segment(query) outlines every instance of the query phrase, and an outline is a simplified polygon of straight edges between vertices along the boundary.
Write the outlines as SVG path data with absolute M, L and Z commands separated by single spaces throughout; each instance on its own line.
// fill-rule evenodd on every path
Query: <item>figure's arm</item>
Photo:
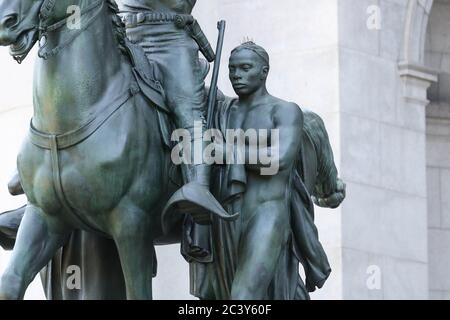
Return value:
M 279 136 L 274 138 L 273 133 L 271 139 L 271 144 L 266 147 L 256 146 L 249 146 L 246 150 L 246 167 L 250 170 L 259 170 L 263 168 L 268 168 L 276 164 L 280 171 L 285 169 L 292 165 L 299 153 L 301 142 L 303 123 L 303 114 L 299 106 L 293 103 L 287 103 L 284 105 L 279 107 L 273 116 L 274 126 L 277 131 L 278 129 Z M 248 164 L 252 152 L 257 152 L 259 160 L 257 164 Z M 270 164 L 260 162 L 259 155 L 267 155 L 270 159 Z

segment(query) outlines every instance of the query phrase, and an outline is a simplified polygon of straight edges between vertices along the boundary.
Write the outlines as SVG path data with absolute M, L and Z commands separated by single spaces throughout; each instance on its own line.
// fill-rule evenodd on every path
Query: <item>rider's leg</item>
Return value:
M 286 206 L 278 201 L 272 201 L 265 203 L 258 208 L 251 218 L 241 236 L 238 258 L 238 263 L 232 286 L 231 295 L 231 299 L 236 300 L 260 300 L 265 299 L 270 284 L 274 277 L 279 260 L 280 255 L 287 242 L 289 234 L 289 221 Z
M 47 264 L 57 251 L 66 241 L 71 230 L 59 220 L 47 215 L 40 209 L 29 204 L 26 209 L 25 214 L 20 225 L 15 245 L 10 262 L 0 281 L 0 299 L 22 299 L 28 286 L 40 270 Z
M 205 112 L 206 102 L 204 79 L 206 75 L 199 58 L 199 47 L 186 30 L 177 28 L 172 22 L 167 24 L 141 25 L 127 29 L 127 34 L 130 40 L 142 46 L 148 58 L 157 64 L 166 96 L 166 102 L 173 114 L 172 119 L 178 129 L 186 129 L 190 132 L 193 140 L 190 146 L 194 145 L 194 121 L 202 121 L 202 132 L 206 129 L 204 121 L 206 116 Z M 204 163 L 196 164 L 192 163 L 182 165 L 185 186 L 176 192 L 170 200 L 163 213 L 164 221 L 171 220 L 170 216 L 175 212 L 192 213 L 195 221 L 203 223 L 210 220 L 209 211 L 221 216 L 228 217 L 227 213 L 209 192 L 210 167 Z M 182 206 L 183 210 L 177 210 Z M 204 146 L 203 141 L 200 145 Z
M 199 223 L 209 223 L 211 212 L 224 218 L 230 217 L 209 191 L 211 166 L 204 161 L 203 154 L 208 142 L 203 141 L 203 134 L 206 130 L 206 99 L 203 68 L 198 57 L 198 46 L 191 40 L 182 42 L 172 53 L 166 53 L 166 62 L 171 62 L 162 67 L 164 78 L 164 87 L 166 91 L 168 105 L 173 113 L 173 119 L 177 129 L 186 129 L 191 135 L 191 155 L 185 159 L 189 162 L 181 165 L 185 186 L 183 190 L 179 190 L 169 201 L 166 212 L 177 207 L 182 203 L 184 213 L 193 213 L 194 220 Z M 188 209 L 185 205 L 195 204 Z M 193 198 L 188 196 L 196 194 Z
M 207 224 L 211 222 L 211 213 L 225 220 L 235 220 L 236 216 L 234 212 L 228 213 L 209 191 L 210 187 L 211 165 L 207 163 L 203 156 L 205 148 L 209 145 L 203 139 L 203 133 L 206 129 L 205 116 L 203 108 L 205 105 L 186 98 L 177 100 L 174 110 L 177 119 L 176 123 L 178 128 L 187 130 L 190 134 L 191 139 L 190 144 L 190 156 L 183 149 L 183 162 L 181 165 L 185 185 L 172 196 L 163 212 L 163 216 L 164 220 L 174 212 L 190 213 L 196 223 L 203 224 Z
M 160 72 L 161 81 L 166 95 L 166 102 L 173 114 L 173 121 L 177 128 L 188 130 L 194 139 L 194 121 L 202 121 L 202 131 L 206 130 L 204 121 L 206 116 L 205 112 L 206 100 L 204 79 L 206 74 L 199 58 L 199 47 L 186 30 L 177 28 L 172 22 L 167 24 L 143 25 L 127 29 L 127 34 L 130 40 L 138 44 L 143 48 L 149 59 L 156 63 Z M 209 186 L 209 169 L 199 165 L 188 164 L 182 166 L 183 175 L 186 183 L 192 181 L 197 181 L 202 185 Z
M 114 210 L 111 216 L 111 233 L 118 250 L 126 285 L 127 299 L 132 300 L 148 300 L 152 299 L 152 280 L 156 264 L 155 253 L 153 243 L 152 219 L 154 219 L 154 215 L 138 208 L 132 203 L 123 204 Z

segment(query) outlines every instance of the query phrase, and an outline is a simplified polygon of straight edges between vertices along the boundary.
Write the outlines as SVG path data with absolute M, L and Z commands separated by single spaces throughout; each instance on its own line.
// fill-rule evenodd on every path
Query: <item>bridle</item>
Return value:
M 70 35 L 55 47 L 51 49 L 47 48 L 48 44 L 47 42 L 49 34 L 56 32 L 66 25 L 67 27 L 71 15 L 67 13 L 67 16 L 53 24 L 49 25 L 49 22 L 54 10 L 55 6 L 57 0 L 44 0 L 39 13 L 39 24 L 38 28 L 39 34 L 39 47 L 38 56 L 46 60 L 51 57 L 55 56 L 63 49 L 69 45 L 93 23 L 101 12 L 104 6 L 105 0 L 94 0 L 85 8 L 84 8 L 80 14 L 80 20 L 87 14 L 96 9 L 97 9 L 89 19 L 81 25 L 80 29 L 74 29 Z

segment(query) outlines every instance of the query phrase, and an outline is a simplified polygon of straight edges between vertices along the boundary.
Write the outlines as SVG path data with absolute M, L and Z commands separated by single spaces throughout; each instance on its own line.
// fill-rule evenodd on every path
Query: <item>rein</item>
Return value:
M 33 121 L 30 122 L 29 139 L 32 144 L 41 149 L 50 150 L 51 162 L 51 170 L 54 189 L 60 203 L 66 211 L 76 221 L 89 231 L 105 237 L 110 238 L 104 232 L 90 225 L 86 220 L 69 202 L 64 191 L 62 181 L 61 174 L 60 151 L 77 145 L 86 140 L 96 132 L 135 95 L 140 91 L 136 83 L 132 83 L 129 89 L 125 91 L 122 95 L 115 100 L 107 104 L 106 108 L 97 113 L 98 114 L 85 124 L 77 129 L 63 134 L 58 135 L 45 133 L 38 130 L 33 126 Z
M 99 130 L 110 118 L 126 105 L 129 100 L 140 91 L 136 83 L 132 80 L 129 87 L 113 101 L 108 101 L 105 108 L 98 112 L 84 124 L 72 131 L 56 135 L 43 132 L 36 129 L 31 120 L 29 132 L 29 141 L 38 148 L 50 151 L 52 179 L 54 189 L 57 197 L 61 205 L 72 219 L 89 231 L 105 237 L 109 237 L 105 233 L 93 226 L 91 226 L 82 213 L 72 206 L 67 197 L 63 187 L 61 175 L 61 166 L 60 151 L 75 146 L 86 140 Z M 90 14 L 88 19 L 84 21 L 81 28 L 74 30 L 53 49 L 47 48 L 47 38 L 50 33 L 59 32 L 63 32 L 62 28 L 66 25 L 72 15 L 68 15 L 55 23 L 49 23 L 55 8 L 56 0 L 44 0 L 41 6 L 39 14 L 39 24 L 38 28 L 40 43 L 38 54 L 40 58 L 47 59 L 58 54 L 61 50 L 69 45 L 91 25 L 101 13 L 105 5 L 105 0 L 94 0 L 82 10 L 80 17 Z
M 80 18 L 97 8 L 97 10 L 81 28 L 75 31 L 66 39 L 52 49 L 47 49 L 47 42 L 48 34 L 57 31 L 67 24 L 72 15 L 68 15 L 64 18 L 54 24 L 48 25 L 49 20 L 53 12 L 57 0 L 45 0 L 42 5 L 39 15 L 39 47 L 38 56 L 46 60 L 51 57 L 55 56 L 63 49 L 69 45 L 93 23 L 101 12 L 104 6 L 105 0 L 96 0 L 90 3 L 87 7 L 83 9 L 80 15 Z

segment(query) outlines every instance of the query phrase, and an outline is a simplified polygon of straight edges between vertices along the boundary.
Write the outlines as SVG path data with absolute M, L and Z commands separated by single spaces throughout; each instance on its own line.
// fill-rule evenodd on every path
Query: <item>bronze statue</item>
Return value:
M 21 183 L 26 194 L 28 202 L 17 237 L 11 261 L 0 282 L 0 298 L 22 298 L 26 288 L 35 276 L 68 240 L 74 230 L 80 229 L 114 240 L 123 270 L 127 299 L 148 299 L 152 297 L 152 277 L 156 271 L 154 243 L 164 241 L 161 226 L 161 213 L 176 186 L 170 156 L 170 144 L 166 119 L 172 110 L 167 106 L 164 91 L 158 79 L 158 67 L 146 59 L 141 48 L 128 41 L 114 0 L 75 1 L 53 0 L 1 0 L 0 5 L 0 45 L 9 46 L 15 60 L 22 61 L 39 38 L 39 57 L 37 61 L 34 88 L 34 114 L 29 134 L 18 157 L 18 167 Z M 80 29 L 66 29 L 68 5 L 80 5 L 83 24 Z M 103 57 L 99 52 L 108 52 L 108 60 Z
M 266 88 L 266 81 L 269 71 L 269 56 L 263 48 L 251 42 L 246 42 L 232 51 L 229 64 L 230 80 L 239 99 L 224 98 L 216 111 L 216 126 L 223 134 L 230 129 L 250 129 L 279 130 L 279 139 L 273 144 L 268 144 L 267 148 L 273 156 L 272 161 L 278 161 L 279 170 L 276 174 L 264 175 L 261 170 L 268 164 L 250 163 L 249 154 L 262 151 L 253 149 L 261 147 L 246 143 L 245 165 L 231 164 L 217 166 L 215 174 L 214 193 L 230 212 L 240 211 L 241 215 L 236 222 L 215 221 L 210 229 L 197 229 L 197 238 L 203 237 L 203 244 L 212 243 L 212 263 L 200 263 L 192 261 L 192 293 L 203 299 L 309 299 L 308 293 L 323 285 L 331 271 L 324 251 L 318 239 L 317 230 L 313 221 L 312 194 L 318 199 L 332 198 L 327 206 L 337 207 L 345 196 L 345 186 L 338 178 L 325 128 L 319 117 L 312 112 L 304 112 L 295 104 L 284 101 L 269 94 Z M 299 275 L 299 263 L 303 264 L 306 275 L 306 286 Z
M 176 127 L 188 130 L 192 138 L 192 147 L 197 143 L 206 147 L 202 137 L 194 134 L 194 127 L 196 120 L 202 124 L 204 132 L 206 128 L 206 100 L 204 79 L 209 71 L 209 65 L 206 61 L 198 59 L 199 49 L 210 63 L 215 60 L 215 54 L 198 23 L 191 14 L 197 0 L 118 0 L 123 15 L 128 37 L 131 41 L 140 45 L 144 50 L 148 58 L 156 62 L 159 67 L 161 81 L 166 95 L 166 103 L 172 115 Z M 210 220 L 208 210 L 223 216 L 228 215 L 209 191 L 211 167 L 200 159 L 200 163 L 195 163 L 194 154 L 187 155 L 185 161 L 182 165 L 183 180 L 187 184 L 175 193 L 164 210 L 171 211 L 183 206 L 182 213 L 190 212 L 195 214 L 194 218 L 201 223 L 206 223 Z M 190 205 L 189 209 L 184 205 L 187 201 Z
M 308 299 L 308 292 L 322 286 L 330 271 L 326 256 L 319 242 L 313 220 L 313 201 L 324 207 L 337 207 L 345 197 L 345 185 L 338 178 L 325 128 L 319 116 L 268 94 L 265 84 L 269 69 L 269 57 L 266 51 L 253 43 L 246 43 L 233 51 L 230 61 L 230 78 L 239 99 L 226 98 L 220 95 L 214 113 L 215 125 L 222 133 L 229 129 L 277 129 L 280 135 L 279 143 L 249 148 L 245 160 L 264 149 L 279 166 L 275 174 L 261 175 L 268 163 L 225 164 L 212 166 L 187 159 L 181 171 L 172 163 L 170 134 L 173 129 L 182 128 L 192 133 L 195 121 L 201 121 L 201 132 L 206 133 L 205 108 L 208 97 L 204 81 L 215 55 L 196 20 L 190 14 L 197 0 L 121 0 L 125 25 L 118 16 L 119 8 L 114 0 L 73 1 L 59 0 L 0 0 L 0 46 L 10 46 L 11 55 L 21 63 L 39 39 L 39 48 L 34 87 L 34 114 L 29 134 L 18 157 L 19 176 L 10 183 L 11 194 L 27 193 L 28 206 L 0 215 L 0 244 L 9 250 L 15 242 L 12 259 L 0 282 L 0 298 L 17 299 L 22 297 L 29 283 L 40 270 L 48 299 L 148 299 L 152 297 L 151 279 L 157 273 L 154 245 L 181 242 L 183 255 L 192 265 L 193 294 L 203 299 Z M 66 277 L 64 270 L 69 264 L 79 264 L 83 269 L 85 285 L 81 291 L 73 293 L 64 288 Z M 68 5 L 80 5 L 82 22 L 79 29 L 66 28 Z M 305 285 L 298 275 L 298 262 L 303 264 L 307 276 Z M 203 148 L 211 146 L 193 134 L 192 145 L 200 143 Z M 165 234 L 161 220 L 164 212 L 170 217 Z M 197 58 L 200 50 L 208 61 Z M 239 212 L 243 212 L 238 221 L 232 222 Z M 107 60 L 98 52 L 108 52 Z

